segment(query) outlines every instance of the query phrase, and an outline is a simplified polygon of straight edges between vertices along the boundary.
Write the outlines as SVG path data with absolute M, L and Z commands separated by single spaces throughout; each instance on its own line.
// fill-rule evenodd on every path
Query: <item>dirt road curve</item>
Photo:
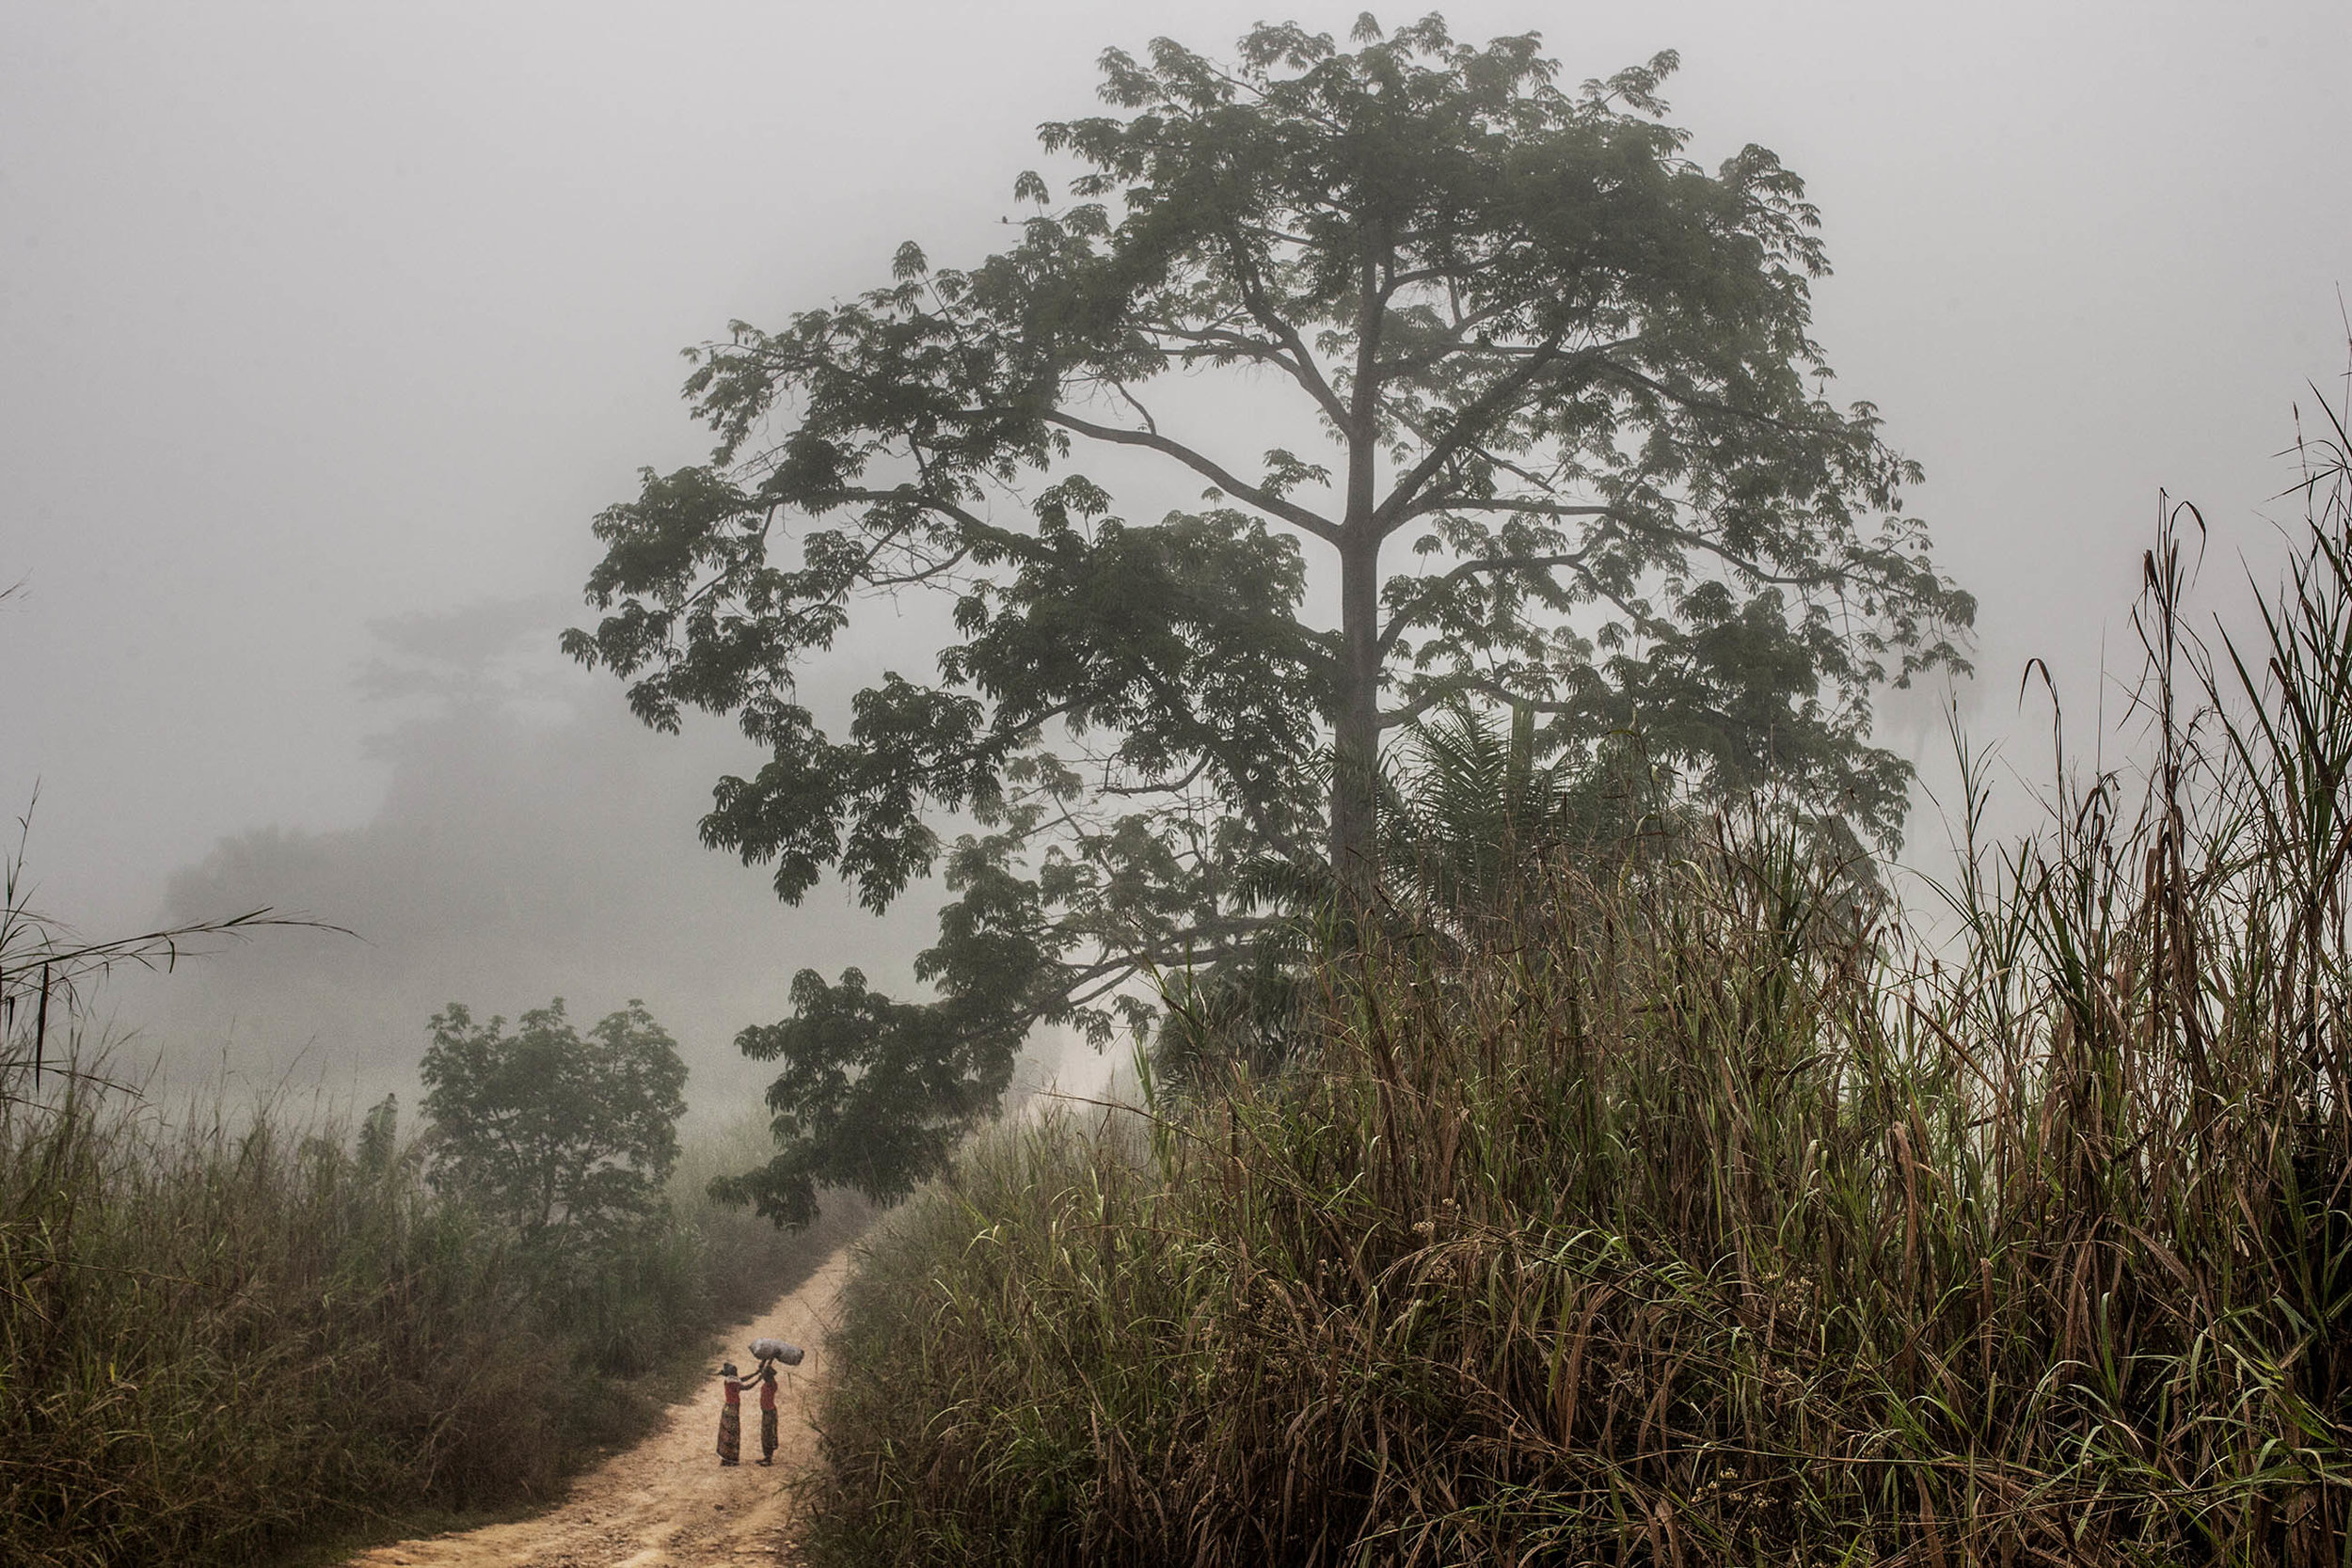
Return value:
M 814 1459 L 814 1435 L 807 1422 L 813 1378 L 823 1366 L 821 1341 L 830 1327 L 847 1263 L 846 1248 L 761 1317 L 725 1331 L 726 1355 L 748 1368 L 746 1344 L 767 1334 L 811 1347 L 810 1360 L 779 1390 L 780 1445 L 773 1468 L 758 1466 L 758 1414 L 755 1398 L 745 1399 L 744 1464 L 721 1467 L 714 1451 L 720 1400 L 715 1381 L 666 1412 L 660 1428 L 634 1449 L 614 1456 L 578 1480 L 563 1505 L 537 1518 L 377 1548 L 352 1560 L 349 1568 L 771 1568 L 790 1511 L 783 1483 Z

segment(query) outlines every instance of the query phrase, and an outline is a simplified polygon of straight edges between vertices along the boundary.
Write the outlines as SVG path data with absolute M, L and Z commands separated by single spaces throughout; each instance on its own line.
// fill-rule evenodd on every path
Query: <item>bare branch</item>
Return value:
M 1147 407 L 1136 399 L 1123 382 L 1115 381 L 1110 384 L 1121 399 L 1137 413 L 1143 421 L 1146 429 L 1152 435 L 1158 436 L 1158 427 L 1155 420 Z

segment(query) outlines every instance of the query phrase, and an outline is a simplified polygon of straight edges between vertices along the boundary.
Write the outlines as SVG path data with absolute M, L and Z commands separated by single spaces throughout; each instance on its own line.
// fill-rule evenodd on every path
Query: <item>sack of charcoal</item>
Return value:
M 801 1347 L 773 1338 L 762 1338 L 752 1342 L 750 1350 L 753 1356 L 759 1361 L 778 1361 L 787 1366 L 797 1366 L 803 1360 L 804 1353 Z

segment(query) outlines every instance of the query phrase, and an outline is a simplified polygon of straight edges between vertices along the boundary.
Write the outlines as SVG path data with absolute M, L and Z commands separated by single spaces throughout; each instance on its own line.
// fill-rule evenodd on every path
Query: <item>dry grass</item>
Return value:
M 879 1233 L 852 1287 L 823 1434 L 833 1463 L 811 1550 L 821 1563 L 1222 1564 L 1366 1562 L 2339 1564 L 2352 1561 L 2352 526 L 2342 427 L 2312 456 L 2309 549 L 2250 637 L 2201 649 L 2182 624 L 2180 541 L 2169 527 L 2146 560 L 2146 768 L 2060 790 L 2048 831 L 2022 845 L 1983 846 L 1972 783 L 1955 939 L 1929 945 L 1768 831 L 1733 832 L 1608 873 L 1556 865 L 1477 942 L 1399 940 L 1327 965 L 1319 1051 L 1296 1071 L 1138 1118 L 1080 1115 L 992 1139 Z
M 505 1507 L 548 1496 L 591 1451 L 633 1435 L 659 1408 L 665 1372 L 704 1350 L 709 1330 L 788 1282 L 842 1240 L 859 1217 L 845 1208 L 829 1234 L 788 1238 L 677 1188 L 672 1211 L 596 1259 L 533 1256 L 501 1228 L 422 1182 L 415 1151 L 393 1138 L 296 1126 L 272 1110 L 169 1118 L 78 1073 L 52 1074 L 53 1093 L 37 1101 L 16 1073 L 0 1093 L 0 1564 L 224 1563 L 252 1561 L 322 1534 L 364 1533 L 419 1511 Z

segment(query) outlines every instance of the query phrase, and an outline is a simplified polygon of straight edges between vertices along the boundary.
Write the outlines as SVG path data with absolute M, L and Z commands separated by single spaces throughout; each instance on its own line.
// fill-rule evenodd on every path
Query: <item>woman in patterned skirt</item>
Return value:
M 739 1376 L 737 1367 L 730 1360 L 722 1366 L 723 1402 L 719 1428 L 716 1449 L 722 1465 L 736 1465 L 739 1461 L 741 1428 L 740 1395 L 749 1384 Z
M 771 1465 L 779 1442 L 777 1394 L 778 1374 L 773 1361 L 762 1359 L 755 1375 L 760 1390 L 761 1441 L 763 1456 L 757 1463 L 762 1465 Z

